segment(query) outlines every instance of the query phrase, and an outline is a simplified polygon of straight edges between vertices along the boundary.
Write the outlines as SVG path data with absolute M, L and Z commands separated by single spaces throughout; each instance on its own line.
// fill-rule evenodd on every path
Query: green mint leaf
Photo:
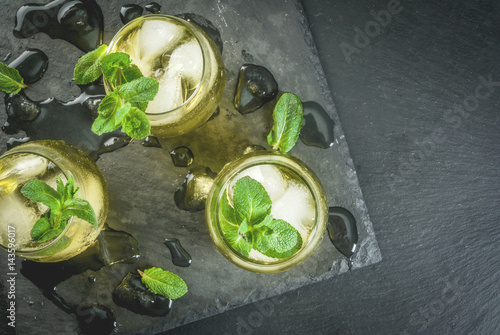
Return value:
M 23 88 L 27 87 L 17 69 L 8 66 L 0 62 L 0 90 L 6 93 L 11 94 L 16 94 Z
M 248 223 L 246 219 L 240 224 L 238 231 L 239 236 L 240 235 L 244 235 L 251 230 L 251 226 Z
M 224 232 L 224 237 L 226 240 L 235 251 L 248 258 L 250 252 L 252 248 L 251 234 L 240 234 L 238 226 L 234 229 L 229 230 Z M 242 222 L 241 226 L 248 226 L 246 219 Z
M 96 49 L 80 57 L 74 69 L 73 73 L 74 79 L 76 84 L 83 85 L 88 84 L 97 80 L 102 74 L 101 65 L 101 61 L 105 55 L 107 49 L 107 45 L 103 44 Z
M 219 208 L 219 220 L 222 231 L 227 231 L 237 229 L 239 228 L 239 223 L 238 225 L 233 207 L 229 203 L 227 195 L 227 189 L 223 195 L 220 201 Z
M 117 123 L 122 124 L 124 120 L 126 115 L 129 113 L 131 108 L 132 108 L 131 104 L 127 102 L 127 103 L 121 106 L 120 107 L 116 112 L 116 114 L 115 119 Z
M 288 258 L 297 252 L 302 246 L 302 239 L 299 232 L 291 225 L 287 222 L 279 219 L 280 220 L 266 220 L 265 226 L 261 226 L 258 232 L 260 232 L 253 235 L 255 236 L 253 246 L 257 250 L 268 257 L 279 258 Z
M 121 85 L 115 88 L 115 92 L 124 100 L 128 102 L 147 102 L 153 100 L 158 91 L 159 85 L 155 79 L 147 77 L 142 77 Z
M 121 126 L 121 122 L 116 121 L 116 112 L 122 107 L 122 103 L 120 97 L 114 91 L 105 96 L 99 105 L 98 110 L 99 115 L 94 121 L 92 125 L 92 131 L 98 135 L 101 135 L 108 132 L 111 132 L 117 129 Z
M 112 83 L 113 87 L 116 87 L 142 77 L 143 76 L 139 68 L 135 65 L 131 63 L 130 57 L 128 54 L 121 52 L 112 53 L 103 57 L 102 61 L 101 61 L 103 73 L 107 80 Z
M 171 299 L 175 299 L 179 298 L 185 294 L 188 290 L 186 283 L 180 277 L 176 275 L 171 272 L 155 267 L 147 269 L 143 271 L 137 270 L 141 276 L 141 280 L 151 292 L 162 295 L 167 298 Z
M 60 213 L 63 197 L 63 196 L 47 184 L 40 180 L 35 179 L 26 183 L 21 189 L 21 193 L 26 197 L 31 200 L 35 202 L 39 202 L 45 205 L 50 208 L 52 215 L 56 215 Z
M 65 201 L 68 199 L 73 199 L 77 193 L 79 189 L 79 187 L 75 188 L 74 179 L 74 178 L 70 171 L 66 171 L 68 172 L 69 176 L 68 180 L 64 186 L 64 192 L 58 192 L 63 194 L 64 200 Z M 59 181 L 63 182 L 62 181 L 59 177 L 58 180 L 58 189 L 59 187 Z
M 44 216 L 37 220 L 37 221 L 33 226 L 30 232 L 30 234 L 33 240 L 37 241 L 42 238 L 43 235 L 48 231 L 52 229 L 52 227 L 48 219 Z
M 273 112 L 273 118 L 274 122 L 271 131 L 267 137 L 268 144 L 274 148 L 272 149 L 278 149 L 283 152 L 287 152 L 291 150 L 297 141 L 303 121 L 303 108 L 300 99 L 295 95 L 291 93 L 284 93 L 277 102 Z
M 233 193 L 233 202 L 237 221 L 241 222 L 246 219 L 250 226 L 260 223 L 271 211 L 272 202 L 268 194 L 262 184 L 255 180 L 247 176 L 242 178 L 241 178 L 236 182 Z
M 123 131 L 132 138 L 139 139 L 143 138 L 149 135 L 151 131 L 151 126 L 149 120 L 144 112 L 139 109 L 135 107 L 131 107 L 123 116 L 121 122 Z
M 65 201 L 64 206 L 63 214 L 62 218 L 67 219 L 71 217 L 71 216 L 75 216 L 90 223 L 97 229 L 98 225 L 97 218 L 93 209 L 89 202 L 83 199 L 75 198 L 73 199 L 69 199 Z

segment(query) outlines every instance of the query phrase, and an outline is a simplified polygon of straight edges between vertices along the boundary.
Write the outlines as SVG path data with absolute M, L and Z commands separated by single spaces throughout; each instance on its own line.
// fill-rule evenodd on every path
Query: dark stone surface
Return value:
M 163 14 L 192 13 L 202 15 L 220 29 L 224 45 L 223 54 L 226 70 L 226 88 L 221 102 L 219 115 L 187 136 L 167 140 L 161 139 L 162 148 L 147 148 L 137 141 L 112 153 L 103 154 L 98 162 L 108 183 L 110 202 L 108 223 L 111 228 L 129 232 L 138 240 L 141 256 L 137 264 L 116 264 L 94 272 L 89 270 L 58 285 L 57 291 L 70 304 L 100 303 L 111 308 L 116 317 L 118 333 L 154 333 L 166 330 L 310 284 L 326 280 L 348 270 L 347 260 L 334 247 L 326 237 L 313 256 L 303 264 L 285 273 L 270 275 L 254 274 L 236 267 L 218 253 L 208 235 L 203 212 L 190 213 L 176 208 L 173 196 L 189 168 L 173 167 L 169 151 L 184 144 L 192 150 L 197 164 L 218 172 L 226 162 L 239 156 L 248 145 L 266 145 L 265 137 L 270 129 L 271 112 L 276 101 L 272 101 L 259 110 L 245 116 L 237 112 L 232 105 L 238 70 L 251 54 L 254 63 L 270 69 L 283 91 L 294 92 L 305 101 L 317 101 L 335 121 L 335 145 L 328 149 L 310 148 L 299 142 L 290 153 L 305 161 L 319 176 L 326 188 L 330 206 L 343 206 L 355 214 L 358 224 L 360 248 L 353 258 L 353 271 L 381 260 L 381 256 L 339 120 L 300 4 L 294 1 L 288 2 L 274 1 L 264 4 L 242 2 L 212 3 L 197 1 L 167 5 L 161 2 Z M 163 267 L 181 276 L 189 285 L 189 292 L 175 303 L 171 313 L 165 318 L 154 320 L 118 307 L 113 302 L 111 293 L 127 273 L 145 265 Z M 51 96 L 63 101 L 72 100 L 80 91 L 71 80 L 74 63 L 83 53 L 74 46 L 61 40 L 53 40 L 40 33 L 29 39 L 18 39 L 8 33 L 0 45 L 0 57 L 12 51 L 14 57 L 27 48 L 39 48 L 48 54 L 50 65 L 45 75 L 27 94 L 34 100 L 41 100 Z M 23 277 L 17 276 L 18 332 L 74 333 L 78 326 L 74 319 L 43 298 L 40 292 Z M 189 268 L 172 267 L 168 250 L 162 243 L 165 237 L 178 238 L 193 258 L 193 264 Z M 128 1 L 100 2 L 105 18 L 104 43 L 108 43 L 120 27 L 119 8 Z M 7 1 L 3 7 L 0 31 L 11 31 L 10 20 L 18 5 Z M 7 142 L 8 136 L 1 134 L 0 149 Z M 89 283 L 88 276 L 95 276 L 95 283 Z M 0 124 L 6 116 L 0 112 Z
M 478 106 L 465 114 L 448 111 L 473 101 L 482 76 L 500 84 L 500 3 L 496 1 L 400 1 L 403 11 L 391 17 L 391 21 L 347 62 L 341 48 L 341 42 L 355 46 L 356 27 L 363 30 L 368 23 L 376 21 L 369 12 L 387 10 L 390 0 L 359 0 L 355 1 L 303 0 L 304 7 L 352 156 L 384 259 L 375 265 L 358 270 L 208 319 L 174 330 L 172 334 L 376 334 L 413 334 L 498 334 L 500 330 L 500 297 L 498 286 L 500 279 L 500 149 L 500 86 L 493 86 L 489 96 L 478 100 Z M 482 88 L 480 94 L 487 95 L 488 91 Z

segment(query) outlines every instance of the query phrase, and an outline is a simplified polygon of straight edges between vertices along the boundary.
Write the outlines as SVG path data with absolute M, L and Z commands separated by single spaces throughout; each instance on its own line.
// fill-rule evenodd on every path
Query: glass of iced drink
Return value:
M 262 273 L 274 273 L 287 270 L 301 263 L 310 256 L 320 243 L 325 233 L 328 216 L 327 196 L 318 178 L 313 171 L 297 158 L 277 151 L 256 151 L 242 156 L 234 161 L 227 164 L 217 176 L 206 201 L 206 217 L 209 233 L 217 248 L 225 257 L 238 266 L 250 271 Z M 281 259 L 269 257 L 252 248 L 247 257 L 235 250 L 224 236 L 224 232 L 221 226 L 222 206 L 222 198 L 226 195 L 230 202 L 236 182 L 242 177 L 249 177 L 256 180 L 264 186 L 272 202 L 271 215 L 276 219 L 281 219 L 289 223 L 298 230 L 302 239 L 302 244 L 297 252 L 289 257 Z
M 55 262 L 65 260 L 77 255 L 93 244 L 100 232 L 106 219 L 108 208 L 108 200 L 107 187 L 102 173 L 93 161 L 84 155 L 81 150 L 62 141 L 43 140 L 25 143 L 8 151 L 0 157 L 0 245 L 10 253 L 15 249 L 15 254 L 30 260 L 41 262 Z M 88 222 L 74 216 L 69 219 L 63 232 L 58 236 L 46 242 L 40 242 L 34 241 L 31 235 L 31 230 L 34 225 L 49 208 L 45 205 L 27 199 L 21 192 L 22 187 L 28 182 L 35 179 L 40 180 L 57 190 L 56 180 L 60 178 L 65 184 L 70 177 L 69 172 L 73 176 L 75 184 L 79 189 L 76 196 L 89 202 L 95 213 L 98 224 L 97 229 Z
M 120 29 L 110 43 L 107 53 L 122 52 L 129 54 L 133 64 L 137 65 L 144 76 L 151 77 L 159 81 L 159 90 L 154 100 L 149 103 L 146 113 L 151 124 L 152 135 L 164 137 L 173 137 L 186 133 L 207 121 L 215 111 L 222 96 L 225 80 L 225 73 L 221 54 L 212 39 L 197 25 L 177 17 L 158 14 L 141 16 L 133 20 Z M 111 91 L 109 84 L 105 83 L 106 91 Z

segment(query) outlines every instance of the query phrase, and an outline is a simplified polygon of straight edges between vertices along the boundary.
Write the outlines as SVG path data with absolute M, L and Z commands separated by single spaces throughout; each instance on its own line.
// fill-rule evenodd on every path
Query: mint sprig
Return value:
M 17 69 L 8 66 L 0 62 L 0 90 L 6 93 L 11 94 L 16 94 L 23 88 L 27 87 Z
M 113 90 L 101 102 L 98 108 L 98 115 L 92 126 L 92 131 L 99 135 L 116 130 L 121 127 L 126 134 L 133 138 L 144 138 L 150 134 L 151 128 L 149 120 L 145 114 L 149 101 L 153 100 L 158 91 L 159 85 L 157 81 L 152 78 L 144 77 L 140 70 L 131 60 L 128 54 L 119 52 L 106 55 L 107 45 L 103 45 L 79 58 L 74 70 L 75 83 L 83 85 L 97 80 L 103 74 Z
M 183 279 L 171 272 L 156 267 L 152 267 L 143 271 L 137 270 L 141 277 L 141 280 L 151 292 L 162 295 L 167 298 L 171 299 L 175 299 L 179 298 L 185 294 L 188 290 L 187 286 Z
M 238 180 L 235 185 L 232 199 L 233 205 L 230 204 L 227 191 L 224 192 L 219 207 L 220 224 L 223 235 L 227 242 L 232 248 L 243 256 L 248 257 L 252 249 L 256 250 L 269 257 L 282 259 L 290 257 L 298 251 L 302 246 L 303 241 L 300 234 L 297 229 L 287 222 L 280 219 L 274 219 L 271 214 L 272 202 L 267 192 L 261 183 L 247 176 Z
M 298 139 L 302 125 L 303 119 L 303 108 L 300 99 L 292 93 L 284 93 L 278 101 L 273 111 L 273 118 L 274 122 L 271 131 L 267 137 L 268 144 L 273 147 L 274 150 L 279 150 L 286 153 L 292 149 Z
M 95 212 L 88 201 L 75 197 L 80 188 L 75 188 L 74 179 L 68 170 L 69 178 L 66 185 L 59 177 L 57 181 L 57 190 L 51 187 L 43 181 L 35 179 L 28 182 L 21 187 L 21 193 L 27 198 L 32 201 L 44 204 L 49 208 L 37 222 L 33 226 L 30 233 L 34 241 L 41 242 L 47 242 L 59 236 L 64 230 L 69 219 L 73 216 L 77 217 L 88 222 L 97 228 L 98 224 Z

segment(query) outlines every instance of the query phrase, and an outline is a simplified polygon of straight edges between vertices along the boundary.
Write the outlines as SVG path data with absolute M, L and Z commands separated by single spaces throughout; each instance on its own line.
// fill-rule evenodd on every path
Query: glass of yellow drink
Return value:
M 276 151 L 256 151 L 245 155 L 226 165 L 218 175 L 208 196 L 206 204 L 206 219 L 210 235 L 217 248 L 225 257 L 238 266 L 247 270 L 260 273 L 274 273 L 287 270 L 301 263 L 312 254 L 319 244 L 324 236 L 328 217 L 327 197 L 321 184 L 314 172 L 298 159 L 287 154 Z M 272 208 L 271 215 L 276 219 L 281 219 L 289 223 L 298 230 L 302 238 L 302 245 L 296 253 L 287 258 L 281 259 L 272 258 L 262 254 L 253 248 L 247 257 L 236 251 L 224 237 L 224 232 L 221 226 L 221 199 L 226 193 L 230 197 L 236 181 L 247 176 L 258 181 L 263 185 L 272 201 Z
M 100 232 L 105 222 L 108 209 L 108 198 L 107 187 L 102 173 L 93 161 L 84 155 L 81 150 L 62 141 L 43 140 L 25 143 L 8 151 L 0 157 L 0 245 L 10 253 L 14 250 L 16 255 L 38 262 L 55 262 L 65 260 L 77 255 L 93 244 Z M 88 201 L 95 212 L 98 224 L 97 228 L 86 221 L 74 216 L 69 219 L 65 229 L 60 235 L 49 241 L 43 243 L 34 241 L 30 233 L 34 224 L 47 210 L 47 206 L 27 199 L 21 192 L 21 187 L 31 180 L 39 179 L 56 190 L 56 180 L 60 179 L 66 183 L 70 173 L 74 177 L 75 186 L 79 188 L 77 197 Z
M 133 64 L 137 65 L 144 76 L 151 77 L 159 81 L 159 90 L 154 100 L 149 103 L 146 114 L 151 124 L 151 133 L 156 136 L 167 137 L 173 137 L 186 133 L 204 123 L 215 112 L 223 92 L 225 80 L 225 72 L 221 54 L 212 39 L 197 25 L 177 17 L 158 14 L 153 14 L 140 17 L 133 20 L 120 29 L 110 43 L 107 53 L 122 52 L 129 54 Z M 107 92 L 113 90 L 105 80 L 105 85 Z

